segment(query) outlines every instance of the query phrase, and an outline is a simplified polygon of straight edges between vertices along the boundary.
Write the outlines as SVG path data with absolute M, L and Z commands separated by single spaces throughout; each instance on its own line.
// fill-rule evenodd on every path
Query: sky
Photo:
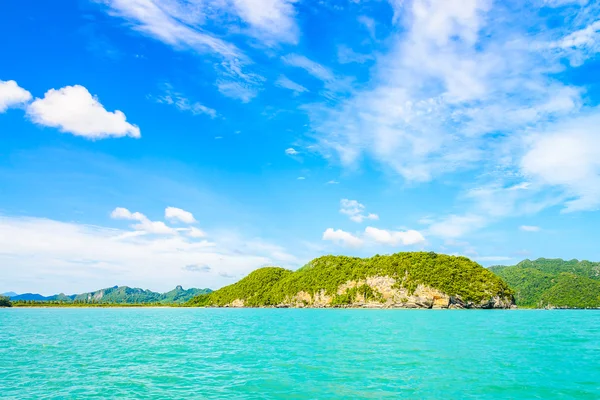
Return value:
M 314 257 L 329 254 L 367 256 L 405 251 L 430 251 L 467 256 L 483 265 L 512 264 L 537 257 L 600 260 L 600 2 L 581 0 L 492 1 L 479 0 L 66 0 L 59 2 L 23 0 L 2 2 L 0 16 L 0 292 L 78 293 L 121 284 L 166 292 L 177 285 L 215 289 L 232 283 L 261 266 L 277 265 L 296 270 Z

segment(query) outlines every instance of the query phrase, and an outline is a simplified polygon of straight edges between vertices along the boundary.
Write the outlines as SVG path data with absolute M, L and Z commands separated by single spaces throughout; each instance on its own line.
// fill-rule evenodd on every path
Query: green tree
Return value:
M 10 299 L 10 297 L 4 296 L 0 296 L 0 307 L 12 307 L 12 303 Z

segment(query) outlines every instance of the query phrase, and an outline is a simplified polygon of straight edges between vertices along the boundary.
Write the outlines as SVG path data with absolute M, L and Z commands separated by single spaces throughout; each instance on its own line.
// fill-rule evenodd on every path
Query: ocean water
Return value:
M 0 399 L 277 399 L 537 399 L 600 399 L 600 311 L 491 311 L 260 309 L 105 308 L 101 309 L 0 309 Z

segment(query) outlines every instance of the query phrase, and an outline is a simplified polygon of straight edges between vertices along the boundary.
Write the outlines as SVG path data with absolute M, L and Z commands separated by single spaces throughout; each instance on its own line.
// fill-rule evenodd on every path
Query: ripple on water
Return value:
M 0 310 L 0 399 L 125 398 L 134 399 L 188 398 L 287 399 L 389 398 L 430 399 L 562 398 L 575 399 L 600 398 L 600 311 L 579 312 L 513 311 L 453 311 L 439 312 L 395 310 L 307 310 L 145 309 L 22 309 Z

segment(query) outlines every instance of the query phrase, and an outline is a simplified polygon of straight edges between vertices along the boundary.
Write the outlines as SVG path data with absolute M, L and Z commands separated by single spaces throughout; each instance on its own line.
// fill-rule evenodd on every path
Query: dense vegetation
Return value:
M 166 293 L 159 293 L 148 290 L 123 286 L 114 286 L 114 287 L 103 289 L 97 291 L 75 295 L 70 295 L 60 294 L 46 297 L 38 294 L 33 294 L 29 293 L 20 295 L 15 295 L 10 299 L 14 302 L 43 302 L 55 304 L 71 303 L 76 304 L 87 303 L 124 304 L 159 304 L 182 303 L 186 302 L 197 295 L 211 292 L 211 289 L 197 289 L 193 288 L 185 290 L 180 286 Z
M 377 255 L 370 258 L 364 258 L 341 256 L 326 256 L 315 259 L 300 269 L 294 272 L 274 267 L 263 268 L 253 272 L 238 282 L 207 295 L 199 296 L 190 301 L 189 305 L 209 305 L 222 306 L 230 303 L 237 299 L 244 299 L 247 306 L 271 306 L 283 303 L 302 291 L 312 295 L 322 290 L 327 294 L 334 296 L 332 304 L 343 304 L 349 301 L 349 294 L 341 295 L 336 294 L 338 287 L 349 281 L 356 281 L 375 276 L 388 276 L 394 278 L 397 286 L 405 288 L 412 292 L 421 284 L 437 289 L 451 296 L 457 296 L 465 301 L 477 303 L 497 295 L 509 296 L 513 293 L 506 284 L 491 272 L 465 257 L 458 257 L 438 254 L 431 252 L 406 252 L 385 256 Z M 364 288 L 355 288 L 368 296 L 378 296 Z
M 12 306 L 11 299 L 7 296 L 0 296 L 0 307 L 10 307 Z
M 277 267 L 265 267 L 252 272 L 245 278 L 235 284 L 227 286 L 209 294 L 203 294 L 192 299 L 189 304 L 198 306 L 213 305 L 223 305 L 228 304 L 237 299 L 245 299 L 246 305 L 251 306 L 258 306 L 271 304 L 271 290 L 275 284 L 284 278 L 292 274 L 292 271 Z
M 515 298 L 517 306 L 526 307 L 560 307 L 581 308 L 600 307 L 600 263 L 595 263 L 588 261 L 553 259 L 545 259 L 541 258 L 536 260 L 525 260 L 514 266 L 500 266 L 490 267 L 490 270 L 506 281 L 511 288 L 515 290 Z

